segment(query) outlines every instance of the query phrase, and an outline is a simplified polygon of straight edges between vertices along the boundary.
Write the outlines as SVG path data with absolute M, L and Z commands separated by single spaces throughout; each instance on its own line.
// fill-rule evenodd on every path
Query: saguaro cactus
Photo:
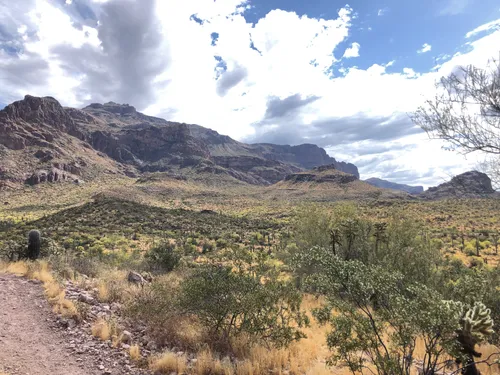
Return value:
M 37 230 L 31 230 L 28 235 L 28 254 L 27 254 L 29 259 L 34 260 L 38 259 L 39 255 L 40 255 L 41 241 L 41 236 L 39 231 Z

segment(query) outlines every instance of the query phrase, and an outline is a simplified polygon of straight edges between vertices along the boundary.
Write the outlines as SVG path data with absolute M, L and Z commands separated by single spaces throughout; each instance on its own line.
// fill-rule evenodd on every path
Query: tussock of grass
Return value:
M 107 302 L 109 299 L 109 290 L 106 284 L 106 283 L 101 281 L 98 286 L 98 300 L 101 302 Z
M 92 325 L 91 330 L 91 332 L 93 336 L 105 341 L 109 340 L 111 336 L 111 328 L 109 324 L 110 323 L 103 319 L 99 319 Z
M 137 345 L 131 345 L 129 349 L 129 355 L 131 359 L 135 361 L 139 361 L 141 359 L 141 355 L 139 346 Z
M 25 276 L 28 274 L 29 268 L 26 262 L 21 261 L 8 264 L 6 271 L 6 272 L 19 276 Z
M 184 374 L 187 368 L 187 357 L 184 355 L 179 356 L 172 352 L 168 351 L 151 359 L 149 367 L 153 372 L 161 374 L 169 374 L 173 372 L 180 374 Z

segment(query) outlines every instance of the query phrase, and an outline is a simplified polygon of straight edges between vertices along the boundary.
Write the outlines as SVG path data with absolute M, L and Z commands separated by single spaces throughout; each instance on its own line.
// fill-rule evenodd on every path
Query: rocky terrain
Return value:
M 113 348 L 110 342 L 99 341 L 90 334 L 90 320 L 77 324 L 72 320 L 65 319 L 54 315 L 44 295 L 40 282 L 0 273 L 0 301 L 2 308 L 0 312 L 0 373 L 4 372 L 10 375 L 28 374 L 33 375 L 138 375 L 150 373 L 134 365 L 124 347 L 120 348 Z M 70 299 L 79 300 L 89 306 L 89 317 L 92 313 L 96 317 L 109 317 L 112 313 L 110 306 L 100 304 L 85 292 L 69 283 L 66 287 L 66 294 Z
M 370 178 L 363 181 L 369 184 L 381 188 L 396 190 L 403 191 L 412 194 L 421 194 L 424 190 L 423 186 L 412 186 L 404 184 L 400 184 L 381 179 L 377 178 Z
M 26 96 L 23 100 L 12 103 L 0 112 L 0 181 L 5 185 L 22 182 L 33 184 L 71 180 L 79 183 L 103 173 L 113 174 L 118 173 L 134 177 L 146 172 L 165 172 L 177 175 L 193 173 L 223 175 L 249 184 L 266 185 L 274 183 L 293 173 L 325 164 L 333 164 L 339 170 L 360 177 L 357 168 L 352 164 L 337 161 L 316 145 L 308 144 L 294 146 L 266 144 L 244 144 L 202 126 L 171 122 L 139 113 L 130 105 L 110 102 L 105 104 L 92 104 L 82 109 L 63 108 L 55 98 Z
M 284 181 L 295 183 L 310 182 L 319 183 L 323 183 L 346 184 L 359 180 L 355 175 L 349 174 L 343 172 L 337 169 L 335 165 L 324 165 L 326 166 L 315 167 L 311 171 L 307 172 L 302 172 L 291 174 L 285 177 Z
M 435 187 L 431 187 L 419 196 L 428 199 L 438 199 L 454 197 L 461 198 L 475 198 L 495 196 L 498 195 L 492 187 L 491 179 L 484 173 L 476 171 L 469 171 L 454 177 L 449 181 Z

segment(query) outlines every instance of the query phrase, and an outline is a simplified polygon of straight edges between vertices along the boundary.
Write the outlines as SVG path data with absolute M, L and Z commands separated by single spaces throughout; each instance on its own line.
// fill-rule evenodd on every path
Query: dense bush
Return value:
M 217 346 L 229 347 L 232 339 L 243 334 L 252 340 L 270 344 L 278 347 L 285 346 L 303 336 L 299 328 L 307 323 L 307 319 L 300 310 L 301 296 L 290 284 L 278 281 L 276 277 L 267 277 L 266 282 L 261 282 L 261 274 L 254 275 L 246 272 L 234 272 L 228 267 L 211 265 L 200 269 L 183 283 L 179 299 L 179 307 L 183 313 L 196 316 L 209 332 L 210 340 Z
M 297 222 L 299 248 L 295 249 L 291 257 L 291 263 L 300 286 L 304 290 L 326 296 L 327 304 L 314 313 L 319 322 L 328 322 L 332 327 L 327 343 L 332 350 L 331 364 L 346 365 L 354 372 L 366 372 L 375 367 L 377 374 L 411 374 L 417 338 L 424 341 L 425 353 L 421 367 L 422 373 L 431 374 L 444 369 L 447 354 L 453 357 L 467 369 L 464 373 L 474 374 L 476 357 L 481 357 L 474 347 L 486 339 L 496 340 L 494 321 L 500 320 L 499 308 L 500 298 L 498 290 L 500 271 L 489 267 L 482 262 L 467 268 L 459 259 L 443 260 L 440 253 L 440 244 L 430 240 L 422 224 L 395 211 L 381 223 L 373 222 L 360 216 L 353 210 L 346 210 L 344 205 L 344 213 L 334 210 L 331 216 L 317 208 L 301 212 L 304 223 Z M 480 305 L 485 325 L 484 333 L 476 336 L 466 332 L 465 316 Z M 315 226 L 320 223 L 331 232 L 330 243 L 325 247 L 326 235 L 319 242 L 315 235 Z M 319 218 L 310 219 L 309 215 L 319 215 Z M 484 303 L 490 310 L 479 303 Z
M 145 257 L 146 260 L 152 269 L 156 270 L 160 270 L 164 271 L 169 272 L 175 269 L 179 264 L 181 257 L 176 248 L 175 244 L 168 242 L 163 242 L 163 243 L 149 250 Z

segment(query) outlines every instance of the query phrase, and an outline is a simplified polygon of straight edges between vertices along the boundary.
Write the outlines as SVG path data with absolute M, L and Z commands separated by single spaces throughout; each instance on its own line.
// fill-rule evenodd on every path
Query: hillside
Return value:
M 413 186 L 402 184 L 400 184 L 381 179 L 377 178 L 370 178 L 363 181 L 369 184 L 381 188 L 403 191 L 412 194 L 418 194 L 423 192 L 424 190 L 423 186 Z
M 352 164 L 339 162 L 326 154 L 325 150 L 315 145 L 307 144 L 295 146 L 266 144 L 245 144 L 201 126 L 170 122 L 162 119 L 144 115 L 128 104 L 118 104 L 111 102 L 104 104 L 92 104 L 82 109 L 63 108 L 56 99 L 48 97 L 42 98 L 27 96 L 22 100 L 11 104 L 0 112 L 0 152 L 2 159 L 0 166 L 0 176 L 4 185 L 22 182 L 33 184 L 69 179 L 75 181 L 91 179 L 102 173 L 136 176 L 146 172 L 165 172 L 176 175 L 216 175 L 237 181 L 258 185 L 268 185 L 280 180 L 289 174 L 324 164 L 333 164 L 339 169 L 359 177 L 358 169 Z
M 420 195 L 422 197 L 428 199 L 457 198 L 471 198 L 490 197 L 499 196 L 492 187 L 491 179 L 484 173 L 476 171 L 470 171 L 459 175 L 455 176 L 449 181 L 434 187 L 430 188 Z
M 302 199 L 312 199 L 327 200 L 369 198 L 407 198 L 407 193 L 399 192 L 378 188 L 358 179 L 355 175 L 349 174 L 337 169 L 335 165 L 325 165 L 306 171 L 301 171 L 287 175 L 283 180 L 273 185 L 268 188 L 268 193 L 278 198 L 285 199 L 280 193 L 290 198 L 295 197 Z

